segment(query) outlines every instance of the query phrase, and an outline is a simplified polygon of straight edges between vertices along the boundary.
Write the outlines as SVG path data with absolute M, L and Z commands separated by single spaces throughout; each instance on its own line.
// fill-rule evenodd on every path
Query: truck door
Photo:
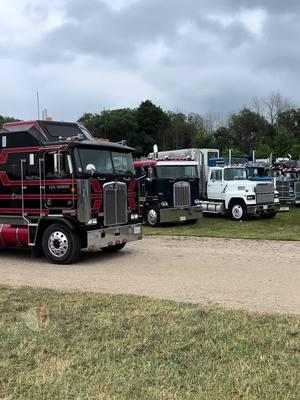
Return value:
M 44 189 L 45 207 L 49 209 L 62 210 L 75 208 L 75 190 L 74 186 L 75 182 L 73 172 L 72 162 L 70 153 L 66 151 L 52 151 L 45 153 L 44 162 Z
M 223 200 L 224 198 L 224 189 L 223 174 L 223 170 L 219 169 L 211 169 L 207 186 L 207 191 L 208 199 L 211 200 Z

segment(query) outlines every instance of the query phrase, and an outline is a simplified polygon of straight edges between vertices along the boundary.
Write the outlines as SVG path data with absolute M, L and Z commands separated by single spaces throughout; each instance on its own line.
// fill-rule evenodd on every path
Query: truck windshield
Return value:
M 286 177 L 290 179 L 296 180 L 298 177 L 297 178 L 297 173 L 295 172 L 288 172 L 287 174 L 286 172 Z
M 281 177 L 282 177 L 282 172 L 279 170 L 270 170 L 268 174 L 268 176 L 276 178 Z
M 157 174 L 158 178 L 163 179 L 170 178 L 174 179 L 191 178 L 196 178 L 197 176 L 197 166 L 195 165 L 167 165 L 165 166 L 158 166 L 157 169 Z
M 131 153 L 116 152 L 114 151 L 98 149 L 79 149 L 79 152 L 81 164 L 81 172 L 87 172 L 87 166 L 92 163 L 96 169 L 96 173 L 102 174 L 133 175 L 135 174 L 132 157 Z
M 257 168 L 253 167 L 255 168 L 247 168 L 248 176 L 249 177 L 264 177 L 266 176 L 265 169 L 263 168 Z
M 224 180 L 228 181 L 235 180 L 243 180 L 247 179 L 247 173 L 245 168 L 226 168 L 224 171 Z

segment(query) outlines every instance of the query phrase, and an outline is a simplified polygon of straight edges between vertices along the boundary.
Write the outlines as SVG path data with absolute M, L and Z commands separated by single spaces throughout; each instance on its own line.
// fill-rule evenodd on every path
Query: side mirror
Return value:
M 149 167 L 148 170 L 148 178 L 150 181 L 153 180 L 154 174 L 153 168 L 151 167 Z
M 92 176 L 95 174 L 96 170 L 96 168 L 94 164 L 88 164 L 86 167 L 86 171 Z

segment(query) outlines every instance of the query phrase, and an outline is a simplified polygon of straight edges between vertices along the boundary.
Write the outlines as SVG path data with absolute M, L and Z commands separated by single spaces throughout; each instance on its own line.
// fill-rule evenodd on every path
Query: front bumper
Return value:
M 259 205 L 255 205 L 247 206 L 247 213 L 250 215 L 258 215 L 269 214 L 280 211 L 280 206 L 281 205 L 272 203 L 272 204 Z
M 87 231 L 87 248 L 86 250 L 91 252 L 100 250 L 103 248 L 115 245 L 123 244 L 134 241 L 143 239 L 142 232 L 142 224 L 132 224 L 129 225 L 99 229 Z
M 193 207 L 171 208 L 161 208 L 160 211 L 160 222 L 163 223 L 175 223 L 198 219 L 202 217 L 202 207 L 200 206 L 193 206 Z

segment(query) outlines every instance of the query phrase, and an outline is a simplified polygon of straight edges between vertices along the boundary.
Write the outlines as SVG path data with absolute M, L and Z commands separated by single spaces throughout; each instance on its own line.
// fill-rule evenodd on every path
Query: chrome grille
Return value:
M 263 184 L 258 184 L 256 187 L 256 194 L 257 204 L 264 204 L 273 203 L 274 201 L 274 187 L 273 183 L 267 183 Z
M 104 216 L 104 225 L 109 226 L 123 224 L 127 223 L 127 184 L 120 182 L 110 182 L 103 185 L 103 194 Z
M 295 182 L 294 185 L 295 198 L 296 200 L 300 200 L 300 182 Z
M 190 184 L 187 182 L 176 182 L 173 187 L 174 203 L 174 207 L 178 207 L 189 206 L 191 205 L 191 195 Z
M 289 181 L 276 180 L 276 189 L 279 193 L 279 199 L 289 199 L 290 183 Z

